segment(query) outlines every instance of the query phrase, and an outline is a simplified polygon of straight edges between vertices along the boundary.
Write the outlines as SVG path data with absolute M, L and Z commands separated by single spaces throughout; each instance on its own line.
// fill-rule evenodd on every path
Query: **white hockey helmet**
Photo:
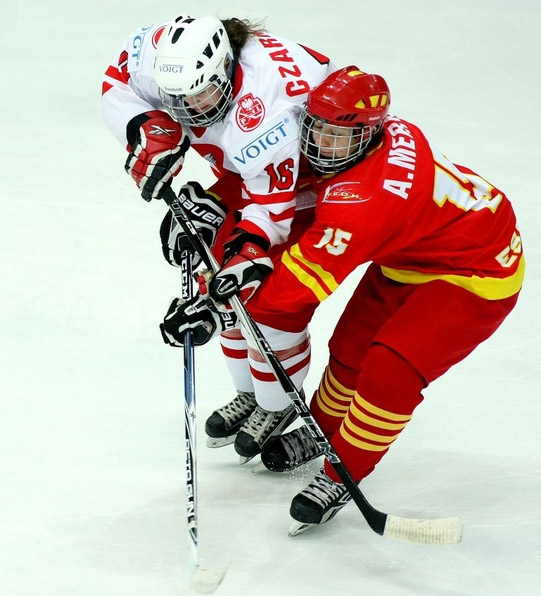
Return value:
M 206 127 L 222 120 L 229 108 L 232 99 L 233 51 L 223 24 L 219 19 L 209 16 L 194 18 L 187 15 L 180 15 L 169 23 L 159 39 L 154 66 L 154 78 L 160 90 L 160 96 L 164 106 L 173 119 L 185 125 Z

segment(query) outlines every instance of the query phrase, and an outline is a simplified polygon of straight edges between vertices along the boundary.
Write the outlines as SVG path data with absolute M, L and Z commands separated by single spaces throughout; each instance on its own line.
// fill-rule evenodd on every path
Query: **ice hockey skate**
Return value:
M 263 447 L 261 453 L 261 460 L 266 469 L 275 472 L 288 472 L 314 459 L 323 454 L 323 452 L 310 433 L 307 426 L 302 426 L 284 434 L 270 439 Z
M 240 456 L 240 462 L 244 464 L 260 453 L 264 444 L 271 438 L 282 433 L 297 417 L 297 413 L 291 404 L 286 409 L 279 411 L 267 411 L 257 406 L 238 432 L 234 442 L 235 450 Z
M 327 476 L 322 468 L 309 485 L 293 498 L 290 508 L 290 514 L 295 521 L 290 527 L 289 536 L 294 537 L 317 525 L 325 523 L 331 519 L 351 500 L 351 496 L 343 484 L 335 482 Z
M 207 446 L 211 448 L 217 448 L 234 443 L 237 433 L 257 406 L 254 393 L 239 391 L 236 397 L 223 407 L 213 412 L 207 420 L 205 425 L 205 429 L 207 436 Z

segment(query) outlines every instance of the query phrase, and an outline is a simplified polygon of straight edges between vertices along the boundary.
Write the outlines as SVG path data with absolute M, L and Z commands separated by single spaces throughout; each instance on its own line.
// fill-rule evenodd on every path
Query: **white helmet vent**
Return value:
M 175 44 L 179 40 L 180 36 L 184 33 L 186 27 L 182 26 L 177 26 L 171 25 L 169 33 L 173 32 L 173 35 L 171 37 L 171 44 Z M 174 20 L 175 25 L 180 22 L 184 25 L 188 25 L 196 19 L 190 18 L 186 18 L 181 16 Z

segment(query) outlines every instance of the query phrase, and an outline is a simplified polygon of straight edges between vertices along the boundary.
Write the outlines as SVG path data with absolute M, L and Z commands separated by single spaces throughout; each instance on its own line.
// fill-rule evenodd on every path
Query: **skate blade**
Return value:
M 265 466 L 261 460 L 259 460 L 259 461 L 252 469 L 252 473 L 256 473 L 255 474 L 269 471 Z
M 319 524 L 314 524 L 302 523 L 295 520 L 291 525 L 288 532 L 288 537 L 295 537 L 304 533 Z
M 218 448 L 232 444 L 235 441 L 236 435 L 226 437 L 218 438 L 207 437 L 206 445 L 210 448 Z
M 204 568 L 197 566 L 190 585 L 191 589 L 200 594 L 209 594 L 214 592 L 222 582 L 227 570 L 227 566 L 214 568 Z
M 240 456 L 239 454 L 239 463 L 241 464 L 245 464 L 254 459 L 258 455 L 248 456 L 250 457 Z

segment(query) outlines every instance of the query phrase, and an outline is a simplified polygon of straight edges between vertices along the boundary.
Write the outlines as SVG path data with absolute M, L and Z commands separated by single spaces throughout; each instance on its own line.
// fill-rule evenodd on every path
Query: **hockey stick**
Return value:
M 184 385 L 185 403 L 184 407 L 185 415 L 186 472 L 187 492 L 187 520 L 190 545 L 190 556 L 192 571 L 191 588 L 196 592 L 206 594 L 213 592 L 221 582 L 226 572 L 225 568 L 204 569 L 198 564 L 198 529 L 196 439 L 196 405 L 195 382 L 195 359 L 193 337 L 192 331 L 187 331 L 184 336 L 183 345 Z M 192 254 L 188 251 L 183 251 L 181 258 L 181 293 L 183 299 L 188 300 L 193 296 L 192 279 Z
M 245 306 L 238 297 L 232 296 L 230 303 L 241 323 L 251 336 L 259 351 L 270 368 L 315 440 L 333 467 L 363 515 L 370 528 L 379 535 L 413 543 L 428 544 L 452 544 L 460 542 L 462 533 L 462 525 L 458 517 L 427 519 L 417 519 L 400 517 L 384 513 L 374 508 L 367 500 L 315 420 L 296 387 Z M 217 271 L 220 266 L 184 210 L 179 200 L 172 191 L 163 198 L 209 271 Z

